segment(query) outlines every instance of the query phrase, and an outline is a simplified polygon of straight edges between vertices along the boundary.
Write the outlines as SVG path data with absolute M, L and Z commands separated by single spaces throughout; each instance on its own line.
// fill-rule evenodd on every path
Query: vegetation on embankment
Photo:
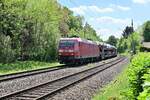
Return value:
M 111 83 L 107 85 L 101 90 L 100 91 L 100 92 L 95 95 L 92 100 L 123 100 L 123 96 L 121 94 L 125 89 L 129 88 L 129 83 L 128 78 L 126 72 L 127 74 L 127 67 L 123 72 L 119 74 L 117 78 L 115 78 L 115 80 L 111 82 Z
M 134 54 L 138 52 L 140 49 L 142 42 L 150 42 L 150 21 L 146 21 L 145 23 L 137 28 L 138 29 L 134 31 L 133 27 L 129 27 L 127 26 L 123 32 L 123 34 L 121 38 L 117 41 L 117 46 L 119 54 L 120 53 L 125 53 L 123 52 L 131 53 L 131 50 L 133 54 L 134 52 Z
M 75 35 L 83 38 L 88 38 L 92 40 L 100 40 L 96 33 L 96 32 L 87 22 L 85 26 L 83 24 L 83 19 L 85 19 L 81 16 L 74 16 L 73 12 L 71 11 L 66 7 L 61 6 L 57 1 L 58 0 L 0 0 L 0 56 L 0 63 L 11 63 L 17 61 L 18 59 L 21 60 L 25 61 L 30 60 L 43 61 L 47 61 L 56 60 L 57 58 L 57 51 L 59 39 L 63 36 L 67 36 L 71 37 Z
M 141 100 L 145 100 L 150 98 L 150 53 L 140 53 L 136 55 L 135 55 L 132 60 L 131 63 L 124 72 L 119 75 L 114 81 L 107 86 L 99 93 L 94 97 L 94 100 L 107 100 L 111 99 L 120 100 L 137 100 L 135 99 Z
M 50 63 L 46 62 L 32 61 L 22 61 L 24 62 L 17 61 L 17 62 L 6 64 L 4 64 L 0 63 L 0 75 L 13 73 L 25 71 L 33 70 L 37 69 L 46 68 L 52 67 L 60 65 L 58 62 L 50 62 L 52 63 L 48 62 Z
M 141 37 L 139 33 L 137 32 L 135 32 L 131 34 L 126 38 L 123 38 L 119 39 L 118 44 L 117 42 L 118 52 L 122 53 L 126 53 L 124 52 L 129 53 L 132 51 L 134 53 L 135 53 L 139 52 L 141 44 Z
M 128 96 L 128 99 L 132 100 L 136 99 L 141 100 L 145 100 L 149 98 L 150 98 L 150 83 L 149 85 L 150 81 L 150 53 L 140 53 L 133 58 L 128 70 L 128 77 L 130 86 L 129 90 L 125 93 L 126 99 Z

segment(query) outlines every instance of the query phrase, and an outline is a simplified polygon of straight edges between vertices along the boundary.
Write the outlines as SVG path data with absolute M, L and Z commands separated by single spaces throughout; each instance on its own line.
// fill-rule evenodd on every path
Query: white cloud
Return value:
M 107 40 L 110 35 L 114 35 L 115 37 L 120 38 L 122 34 L 123 29 L 127 26 L 130 26 L 131 24 L 131 18 L 118 18 L 107 16 L 104 16 L 100 17 L 92 18 L 89 20 L 89 24 L 90 22 L 94 28 L 94 25 L 97 33 L 102 39 Z M 136 27 L 136 24 L 133 25 Z
M 114 30 L 112 30 L 104 28 L 105 29 L 97 29 L 96 31 L 99 36 L 105 41 L 109 38 L 109 36 L 113 35 L 118 38 L 120 38 L 122 34 L 122 31 Z
M 112 8 L 100 8 L 96 6 L 88 6 L 88 9 L 92 11 L 99 12 L 97 13 L 102 13 L 113 12 L 115 10 Z
M 150 0 L 131 0 L 134 2 L 132 3 L 144 4 L 150 3 Z
M 99 13 L 109 13 L 114 11 L 114 9 L 112 8 L 102 8 L 95 6 L 84 6 L 82 5 L 78 7 L 70 8 L 70 9 L 77 14 L 83 15 L 87 12 L 91 12 L 90 11 L 92 12 Z
M 131 21 L 132 20 L 128 18 L 124 19 L 117 18 L 106 16 L 102 16 L 104 17 L 92 18 L 91 17 L 90 21 L 94 21 L 98 23 L 111 24 L 118 24 L 121 25 L 119 24 L 128 25 Z
M 112 4 L 110 7 L 104 7 L 102 8 L 94 5 L 90 6 L 81 5 L 81 6 L 70 8 L 71 10 L 77 14 L 81 15 L 85 15 L 85 14 L 90 12 L 101 13 L 110 13 L 115 11 L 116 10 L 126 11 L 130 10 L 130 7 L 125 6 L 117 5 Z
M 110 7 L 114 8 L 114 9 L 123 11 L 127 11 L 131 9 L 130 7 L 126 6 L 119 5 L 111 4 Z
M 117 5 L 117 8 L 123 11 L 127 11 L 131 9 L 130 7 L 123 6 Z
M 84 15 L 86 10 L 87 10 L 87 7 L 85 6 L 78 6 L 80 7 L 69 8 L 74 12 L 78 14 L 83 15 Z

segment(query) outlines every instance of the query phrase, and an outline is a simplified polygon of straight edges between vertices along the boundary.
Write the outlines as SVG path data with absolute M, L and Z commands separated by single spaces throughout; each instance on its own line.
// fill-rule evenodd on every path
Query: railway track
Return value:
M 44 73 L 49 72 L 55 71 L 67 68 L 70 68 L 66 65 L 61 65 L 57 66 L 48 68 L 43 68 L 34 70 L 26 71 L 15 73 L 8 74 L 4 75 L 0 75 L 0 82 L 10 81 L 11 80 L 21 78 L 30 76 Z
M 112 67 L 112 66 L 117 64 L 125 59 L 126 58 L 123 57 L 119 58 L 111 62 L 106 63 L 101 65 L 90 68 L 80 72 L 78 72 L 74 74 L 68 75 L 52 81 L 46 82 L 43 84 L 38 85 L 30 88 L 25 89 L 15 92 L 5 95 L 0 97 L 0 100 L 11 100 L 9 99 L 14 100 L 40 100 L 46 98 L 48 96 L 50 96 L 74 84 L 79 82 L 92 76 L 109 68 Z
M 38 69 L 34 70 L 21 72 L 9 74 L 4 75 L 0 75 L 0 82 L 2 82 L 6 81 L 20 78 L 29 76 L 34 75 L 40 74 L 48 72 L 50 72 L 62 69 L 67 68 L 67 66 L 65 65 L 62 65 L 58 66 L 47 68 Z

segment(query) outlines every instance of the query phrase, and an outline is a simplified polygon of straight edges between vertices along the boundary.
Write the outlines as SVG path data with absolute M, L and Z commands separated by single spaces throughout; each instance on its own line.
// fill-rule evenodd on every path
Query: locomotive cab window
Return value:
M 74 47 L 75 43 L 75 41 L 65 40 L 61 41 L 60 42 L 59 46 L 60 48 L 69 47 Z

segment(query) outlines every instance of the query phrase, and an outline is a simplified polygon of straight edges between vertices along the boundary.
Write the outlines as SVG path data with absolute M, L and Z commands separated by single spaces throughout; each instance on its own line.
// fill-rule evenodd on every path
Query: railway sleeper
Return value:
M 42 90 L 37 90 L 32 93 L 39 93 L 44 94 L 50 92 L 47 90 L 48 91 Z
M 13 100 L 33 100 L 35 98 L 25 97 L 17 97 L 13 98 Z
M 43 92 L 40 91 L 38 92 L 30 92 L 26 94 L 33 95 L 42 95 L 48 92 L 41 93 Z
M 102 67 L 98 66 L 89 70 L 86 70 L 84 73 L 76 74 L 70 77 L 70 76 L 66 78 L 65 79 L 65 80 L 60 79 L 59 81 L 55 81 L 55 82 L 49 85 L 43 86 L 41 88 L 37 88 L 34 90 L 32 92 L 38 92 L 38 90 L 41 94 L 41 91 L 45 91 L 43 92 L 47 91 L 47 92 L 43 94 L 46 94 L 42 96 L 38 95 L 30 95 L 27 93 L 32 93 L 30 92 L 23 92 L 26 93 L 26 95 L 22 94 L 16 96 L 18 97 L 22 97 L 33 98 L 31 99 L 46 97 L 46 96 L 56 92 L 56 91 L 60 91 L 59 90 L 71 85 L 78 82 L 79 81 L 80 81 L 88 77 L 89 76 L 91 76 L 110 67 L 111 66 L 112 66 L 117 63 L 121 61 L 122 60 L 118 60 L 110 63 L 107 63 L 109 64 L 102 66 L 105 68 L 100 68 Z M 27 100 L 26 98 L 25 100 Z
M 35 94 L 23 94 L 18 97 L 28 97 L 35 98 L 41 95 Z

